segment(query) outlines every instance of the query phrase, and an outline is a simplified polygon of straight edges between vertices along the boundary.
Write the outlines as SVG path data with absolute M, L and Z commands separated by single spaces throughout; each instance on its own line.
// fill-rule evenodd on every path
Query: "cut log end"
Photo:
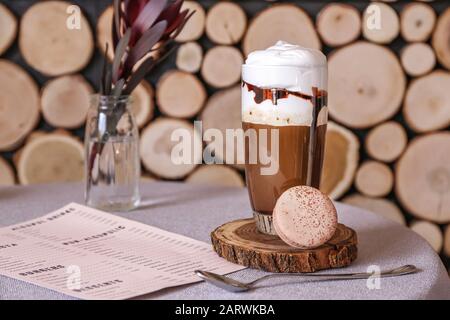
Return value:
M 200 135 L 189 122 L 181 120 L 164 118 L 159 118 L 144 129 L 141 136 L 140 143 L 140 154 L 143 165 L 151 173 L 158 177 L 166 179 L 180 179 L 185 177 L 195 169 L 197 163 L 201 163 L 201 154 L 195 152 L 195 146 L 201 150 L 202 142 Z M 172 135 L 175 131 L 179 132 L 175 136 L 175 141 L 172 141 Z M 185 151 L 181 148 L 186 145 Z
M 432 45 L 436 53 L 438 59 L 441 64 L 445 67 L 450 70 L 450 44 L 449 46 L 450 38 L 450 7 L 439 17 L 433 36 L 432 41 Z
M 317 29 L 322 39 L 328 46 L 335 47 L 344 45 L 354 41 L 360 36 L 361 30 L 361 17 L 359 11 L 354 7 L 350 5 L 336 3 L 332 3 L 324 7 L 320 12 L 317 18 Z
M 220 130 L 223 136 L 226 137 L 226 129 L 242 129 L 241 112 L 241 90 L 240 86 L 236 86 L 229 89 L 225 89 L 217 92 L 210 97 L 200 117 L 203 123 L 203 130 L 214 129 Z M 238 143 L 227 143 L 224 148 L 221 146 L 214 148 L 214 154 L 217 160 L 226 163 L 227 161 L 227 155 L 235 155 L 234 159 L 229 164 L 239 169 L 243 169 L 243 165 L 237 165 L 238 161 L 237 154 L 242 152 L 242 150 L 237 150 Z M 209 149 L 214 144 L 210 144 L 206 147 Z
M 369 5 L 363 13 L 363 34 L 365 38 L 373 42 L 381 44 L 387 44 L 392 42 L 400 34 L 400 20 L 395 10 L 390 6 L 384 3 L 378 2 Z
M 192 173 L 186 180 L 187 183 L 203 185 L 228 186 L 226 187 L 244 187 L 244 181 L 242 177 L 238 172 L 231 168 L 223 165 L 204 165 Z
M 403 113 L 407 124 L 415 131 L 420 133 L 429 132 L 446 128 L 450 125 L 450 89 L 450 73 L 439 70 L 425 76 L 417 79 L 412 82 L 409 87 L 405 99 Z
M 450 159 L 450 132 L 440 132 L 415 138 L 409 145 L 407 149 L 398 162 L 396 166 L 395 188 L 397 197 L 404 207 L 412 214 L 417 217 L 422 219 L 439 223 L 446 223 L 450 222 L 450 162 L 443 159 Z
M 43 1 L 36 3 L 29 8 L 23 16 L 21 20 L 19 39 L 19 45 L 22 55 L 30 66 L 47 76 L 56 76 L 76 72 L 84 68 L 88 63 L 92 57 L 94 46 L 94 42 L 92 32 L 89 24 L 85 16 L 80 13 L 80 27 L 73 25 L 67 13 L 67 8 L 71 6 L 70 2 L 60 1 Z
M 84 165 L 84 148 L 82 143 L 75 138 L 65 134 L 53 133 L 46 133 L 36 136 L 29 140 L 21 151 L 17 163 L 17 170 L 20 183 L 24 185 L 55 182 L 63 182 L 80 181 L 83 179 Z
M 377 160 L 389 163 L 395 161 L 402 154 L 406 147 L 408 141 L 407 134 L 402 125 L 394 121 L 390 121 L 380 125 L 371 130 L 367 136 L 365 142 L 366 151 L 371 157 Z
M 204 59 L 201 71 L 202 76 L 208 84 L 216 88 L 221 88 L 228 87 L 238 82 L 241 77 L 241 69 L 243 62 L 243 57 L 239 50 L 234 47 L 228 46 L 216 46 L 207 52 Z
M 154 91 L 151 85 L 148 81 L 144 80 L 138 85 L 131 95 L 131 110 L 135 118 L 137 124 L 140 129 L 149 122 L 152 117 L 153 119 L 155 105 L 154 104 Z
M 89 83 L 80 75 L 74 75 L 72 76 L 65 76 L 52 80 L 46 84 L 42 91 L 41 105 L 44 118 L 51 125 L 58 128 L 65 128 L 72 129 L 80 127 L 85 123 L 88 110 L 90 106 L 90 98 L 93 90 Z
M 401 13 L 401 33 L 404 39 L 409 42 L 416 42 L 427 41 L 432 33 L 436 22 L 436 14 L 433 8 L 427 4 L 423 3 L 416 3 L 418 2 L 408 4 L 404 7 Z
M 363 194 L 372 197 L 383 197 L 390 193 L 392 189 L 394 181 L 393 173 L 389 167 L 385 164 L 374 161 L 367 161 L 361 165 L 357 172 L 355 181 L 355 185 L 358 190 Z
M 197 73 L 200 69 L 202 64 L 203 58 L 203 52 L 202 48 L 198 43 L 194 42 L 189 42 L 180 46 L 177 52 L 176 64 L 177 68 L 183 71 L 193 73 Z
M 442 233 L 440 229 L 437 225 L 427 221 L 414 221 L 410 226 L 411 229 L 418 234 L 427 241 L 434 250 L 438 253 L 440 253 L 443 246 L 443 237 Z
M 14 171 L 7 161 L 1 157 L 0 158 L 0 186 L 5 186 L 14 185 L 15 183 L 15 176 Z
M 360 147 L 358 139 L 351 131 L 330 121 L 327 128 L 327 132 L 324 163 L 323 168 L 323 172 L 321 182 L 321 191 L 328 195 L 333 199 L 338 199 L 348 191 L 352 184 L 359 160 L 359 147 Z
M 343 203 L 347 204 L 370 211 L 392 221 L 402 224 L 402 225 L 406 225 L 406 221 L 404 216 L 402 212 L 396 204 L 389 200 L 381 198 L 374 198 L 368 197 L 358 194 L 353 194 L 343 199 Z
M 250 52 L 257 50 L 265 49 L 273 45 L 279 40 L 283 40 L 293 44 L 297 44 L 306 47 L 316 49 L 321 49 L 321 42 L 310 18 L 306 12 L 300 8 L 292 4 L 281 4 L 271 6 L 258 14 L 251 22 L 244 38 L 242 46 L 246 57 Z M 293 32 L 293 30 L 302 30 L 302 32 Z
M 195 11 L 195 13 L 189 20 L 186 24 L 183 29 L 180 33 L 175 39 L 179 42 L 185 42 L 198 40 L 202 36 L 204 32 L 205 26 L 206 15 L 205 11 L 201 5 L 201 4 L 195 1 L 184 1 L 181 10 L 182 11 L 186 10 Z
M 38 123 L 40 115 L 40 99 L 37 85 L 31 77 L 19 66 L 5 60 L 0 60 L 0 115 L 0 151 L 9 151 L 17 148 Z
M 433 70 L 436 64 L 436 58 L 435 54 L 433 50 L 428 44 L 422 43 L 415 43 L 407 46 L 402 50 L 401 55 L 401 61 L 404 68 L 407 74 L 411 76 L 416 77 L 424 75 L 428 73 Z
M 208 12 L 206 19 L 206 33 L 209 39 L 215 43 L 225 45 L 237 44 L 242 38 L 246 30 L 247 24 L 247 18 L 245 13 L 240 6 L 232 2 L 225 1 L 223 2 L 219 2 L 212 7 Z
M 157 103 L 162 113 L 169 116 L 179 118 L 190 118 L 196 115 L 202 108 L 206 99 L 207 93 L 201 81 L 195 76 L 189 73 L 175 70 L 171 70 L 162 76 L 158 82 L 156 88 Z
M 399 61 L 394 53 L 387 48 L 366 42 L 357 42 L 338 50 L 329 57 L 329 106 L 331 116 L 336 120 L 352 128 L 362 129 L 370 127 L 387 120 L 396 114 L 401 105 L 406 85 L 406 77 Z
M 16 19 L 12 12 L 4 5 L 0 2 L 0 56 L 9 48 L 15 39 L 17 34 L 18 24 Z
M 100 50 L 104 54 L 106 50 L 106 46 L 108 46 L 108 52 L 107 56 L 112 62 L 114 55 L 114 51 L 112 35 L 112 24 L 114 12 L 113 6 L 108 6 L 103 12 L 98 19 L 97 24 L 96 33 L 97 31 L 97 45 Z
M 217 254 L 230 262 L 270 272 L 290 273 L 303 272 L 313 272 L 326 269 L 345 267 L 351 264 L 357 258 L 357 237 L 355 231 L 339 223 L 336 233 L 333 238 L 327 243 L 315 249 L 303 250 L 292 247 L 286 244 L 276 236 L 267 235 L 260 233 L 257 229 L 253 219 L 247 219 L 230 222 L 218 228 L 212 232 L 211 237 L 213 247 Z

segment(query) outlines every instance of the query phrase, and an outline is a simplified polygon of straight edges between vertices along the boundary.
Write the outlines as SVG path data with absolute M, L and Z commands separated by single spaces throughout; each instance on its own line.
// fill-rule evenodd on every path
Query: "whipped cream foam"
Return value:
M 243 67 L 242 78 L 244 82 L 263 89 L 282 89 L 310 96 L 313 96 L 313 87 L 322 90 L 327 90 L 327 60 L 323 53 L 319 51 L 280 41 L 273 46 L 265 50 L 261 50 L 250 53 Z M 294 95 L 289 95 L 285 98 L 278 99 L 276 106 L 269 98 L 258 104 L 255 100 L 255 93 L 245 85 L 242 89 L 242 111 L 243 121 L 276 126 L 295 125 L 311 125 L 313 107 L 311 101 Z M 319 114 L 318 125 L 325 124 L 327 119 L 327 110 L 325 106 Z

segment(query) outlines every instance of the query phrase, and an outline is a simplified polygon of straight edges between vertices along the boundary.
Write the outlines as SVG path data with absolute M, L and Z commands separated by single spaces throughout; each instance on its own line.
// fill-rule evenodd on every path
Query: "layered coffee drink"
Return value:
M 279 41 L 274 47 L 251 53 L 243 66 L 242 83 L 242 112 L 243 128 L 246 134 L 245 152 L 246 156 L 246 179 L 251 202 L 258 228 L 262 233 L 275 234 L 272 224 L 272 212 L 280 195 L 289 188 L 300 185 L 307 185 L 319 188 L 323 163 L 327 120 L 327 58 L 319 51 L 305 48 Z M 271 166 L 276 162 L 276 170 L 264 170 L 268 164 L 260 159 L 262 154 L 270 156 Z

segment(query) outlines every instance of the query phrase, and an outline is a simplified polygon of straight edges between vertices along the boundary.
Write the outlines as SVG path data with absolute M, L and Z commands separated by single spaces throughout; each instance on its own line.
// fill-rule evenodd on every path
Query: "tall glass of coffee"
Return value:
M 276 235 L 272 223 L 272 213 L 277 200 L 283 192 L 294 186 L 307 185 L 319 188 L 323 163 L 327 120 L 327 58 L 319 51 L 305 48 L 279 41 L 276 45 L 265 50 L 252 52 L 243 66 L 242 79 L 242 118 L 245 135 L 246 171 L 246 179 L 253 212 L 259 232 Z M 272 170 L 267 170 L 269 165 Z

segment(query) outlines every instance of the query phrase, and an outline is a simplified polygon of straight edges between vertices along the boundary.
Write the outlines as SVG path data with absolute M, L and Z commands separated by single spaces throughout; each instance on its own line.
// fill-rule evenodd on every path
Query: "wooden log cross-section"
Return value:
M 245 57 L 252 51 L 265 49 L 273 45 L 280 40 L 310 48 L 317 49 L 321 49 L 321 43 L 318 35 L 310 18 L 306 12 L 300 8 L 292 4 L 279 4 L 267 8 L 254 17 L 249 26 L 242 44 Z
M 205 132 L 209 129 L 216 129 L 220 131 L 225 141 L 226 137 L 226 129 L 242 129 L 241 112 L 241 86 L 234 86 L 234 87 L 216 92 L 209 99 L 205 107 L 200 116 L 203 124 L 203 131 Z M 237 152 L 243 152 L 243 150 L 238 150 L 237 147 L 239 145 L 235 138 L 235 143 L 226 143 L 224 148 L 214 148 L 216 159 L 225 163 L 227 163 L 227 156 L 231 159 L 234 154 L 233 161 L 228 162 L 228 164 L 243 170 L 243 164 L 238 164 Z M 210 148 L 211 143 L 205 148 L 211 152 Z
M 394 161 L 402 154 L 406 147 L 408 142 L 408 139 L 406 131 L 400 123 L 394 121 L 390 121 L 381 124 L 371 130 L 368 134 L 365 140 L 365 147 L 368 154 L 373 158 L 377 160 L 389 163 Z
M 411 223 L 410 228 L 412 230 L 424 238 L 437 253 L 440 253 L 443 246 L 443 237 L 442 233 L 440 229 L 437 225 L 427 221 L 415 221 Z
M 229 45 L 238 43 L 245 33 L 247 25 L 247 18 L 245 13 L 239 5 L 230 1 L 224 1 L 220 2 L 217 2 L 208 12 L 206 19 L 206 33 L 209 39 L 215 43 L 225 45 Z
M 409 144 L 407 149 L 398 162 L 396 166 L 395 189 L 397 197 L 405 209 L 418 218 L 443 224 L 450 222 L 450 160 L 450 132 L 440 132 L 417 137 Z
M 4 5 L 0 2 L 0 56 L 10 47 L 16 37 L 17 31 L 17 21 L 15 17 L 9 9 Z
M 136 123 L 140 129 L 147 124 L 153 116 L 155 107 L 154 102 L 154 91 L 151 85 L 148 81 L 144 80 L 135 88 L 131 95 L 131 111 L 135 117 Z
M 79 140 L 65 133 L 40 133 L 35 135 L 31 135 L 28 140 L 23 149 L 16 153 L 15 160 L 20 183 L 25 185 L 55 182 L 63 182 L 80 181 L 83 179 L 84 165 L 84 146 Z
M 9 185 L 14 185 L 15 183 L 15 176 L 14 171 L 7 161 L 1 157 L 0 158 L 0 186 Z
M 403 9 L 400 16 L 401 22 L 401 33 L 404 39 L 409 42 L 416 42 L 427 41 L 431 35 L 435 26 L 436 20 L 436 14 L 433 8 L 427 4 L 414 2 L 406 5 Z
M 35 127 L 39 121 L 40 99 L 37 85 L 31 77 L 19 66 L 5 60 L 0 60 L 0 151 L 9 151 L 15 149 Z
M 182 11 L 186 10 L 195 11 L 195 14 L 187 22 L 183 29 L 180 33 L 176 38 L 177 41 L 182 42 L 194 41 L 199 39 L 203 35 L 205 27 L 206 14 L 205 11 L 200 3 L 196 1 L 184 1 L 181 10 Z
M 193 73 L 197 73 L 200 69 L 202 64 L 203 58 L 203 50 L 201 46 L 196 42 L 188 42 L 179 46 L 177 51 L 176 64 L 177 68 L 183 71 Z
M 447 8 L 441 15 L 438 20 L 432 39 L 432 45 L 435 50 L 438 60 L 444 67 L 450 70 L 450 44 L 449 46 L 450 38 L 450 8 Z
M 79 28 L 75 26 L 72 29 L 68 27 L 70 17 L 67 12 L 68 8 L 73 4 L 65 1 L 42 1 L 34 4 L 26 11 L 21 20 L 19 39 L 19 45 L 22 56 L 30 66 L 47 76 L 56 76 L 76 72 L 82 69 L 87 65 L 91 58 L 94 50 L 94 42 L 92 32 L 89 24 L 85 16 L 80 13 L 80 24 Z
M 321 184 L 321 191 L 328 195 L 331 199 L 338 199 L 347 192 L 353 182 L 359 159 L 359 151 L 360 145 L 357 137 L 349 130 L 332 122 L 328 123 L 326 139 L 325 154 Z
M 237 48 L 230 46 L 217 46 L 207 51 L 204 58 L 201 73 L 204 80 L 210 85 L 216 88 L 223 88 L 228 87 L 238 82 L 241 77 L 241 70 L 243 62 L 243 58 L 241 53 Z
M 400 20 L 395 10 L 389 5 L 381 2 L 377 2 L 369 5 L 363 13 L 363 27 L 362 31 L 365 38 L 373 42 L 381 44 L 387 44 L 392 42 L 400 33 Z
M 202 147 L 202 142 L 200 134 L 194 130 L 194 126 L 190 123 L 183 120 L 164 118 L 159 118 L 151 123 L 143 130 L 140 141 L 140 157 L 145 168 L 157 177 L 168 179 L 179 179 L 183 178 L 193 171 L 197 165 L 201 160 L 202 153 L 195 153 L 195 145 L 199 146 L 201 152 Z M 182 144 L 187 147 L 184 153 L 180 150 L 174 150 L 174 146 Z M 173 141 L 172 134 L 178 129 L 180 130 Z M 182 163 L 180 157 L 187 157 L 186 162 Z M 179 138 L 181 135 L 187 135 L 182 142 Z
M 382 198 L 376 198 L 368 197 L 358 194 L 353 194 L 342 199 L 343 203 L 347 204 L 367 210 L 386 218 L 406 226 L 406 221 L 404 216 L 402 212 L 398 206 L 390 200 Z
M 335 234 L 331 240 L 325 244 L 315 249 L 304 250 L 292 247 L 285 243 L 277 236 L 263 234 L 257 230 L 254 219 L 247 219 L 230 222 L 219 227 L 211 233 L 211 238 L 214 249 L 218 255 L 233 263 L 259 269 L 270 272 L 295 273 L 296 272 L 313 272 L 326 269 L 344 267 L 349 265 L 357 258 L 357 237 L 355 231 L 341 224 L 339 224 Z
M 361 17 L 359 11 L 354 7 L 350 5 L 337 3 L 330 3 L 323 8 L 319 13 L 317 17 L 317 30 L 323 40 L 328 46 L 335 47 L 344 45 L 354 41 L 360 36 L 361 30 Z
M 79 127 L 85 123 L 88 110 L 90 106 L 90 101 L 93 90 L 89 83 L 80 75 L 72 75 L 70 76 L 63 76 L 49 81 L 44 87 L 42 91 L 41 102 L 42 112 L 45 119 L 49 124 L 55 127 L 71 129 Z
M 179 118 L 190 118 L 196 115 L 202 108 L 206 99 L 207 93 L 202 83 L 196 76 L 189 73 L 176 70 L 168 70 L 159 80 L 156 86 L 156 96 L 158 105 L 162 113 L 169 116 Z
M 406 85 L 406 77 L 395 54 L 386 47 L 366 42 L 357 42 L 337 50 L 329 57 L 329 103 L 330 113 L 334 119 L 352 128 L 364 129 L 370 127 L 387 120 L 396 114 L 401 105 Z
M 419 133 L 427 132 L 444 129 L 450 125 L 450 73 L 442 70 L 436 70 L 428 75 L 414 80 L 410 84 L 405 98 L 403 112 L 406 121 L 410 128 Z
M 385 164 L 379 162 L 373 161 L 367 161 L 361 165 L 356 174 L 355 183 L 356 188 L 363 194 L 372 197 L 383 197 L 389 194 L 392 189 L 394 183 L 394 179 L 393 174 L 390 168 Z
M 401 54 L 401 61 L 404 68 L 407 74 L 411 76 L 416 77 L 424 75 L 432 71 L 436 64 L 436 57 L 432 47 L 425 43 L 415 43 L 407 46 L 402 49 Z
M 205 185 L 227 186 L 232 187 L 244 187 L 244 182 L 242 176 L 235 170 L 227 166 L 223 165 L 203 165 L 195 171 L 185 180 L 187 183 Z

